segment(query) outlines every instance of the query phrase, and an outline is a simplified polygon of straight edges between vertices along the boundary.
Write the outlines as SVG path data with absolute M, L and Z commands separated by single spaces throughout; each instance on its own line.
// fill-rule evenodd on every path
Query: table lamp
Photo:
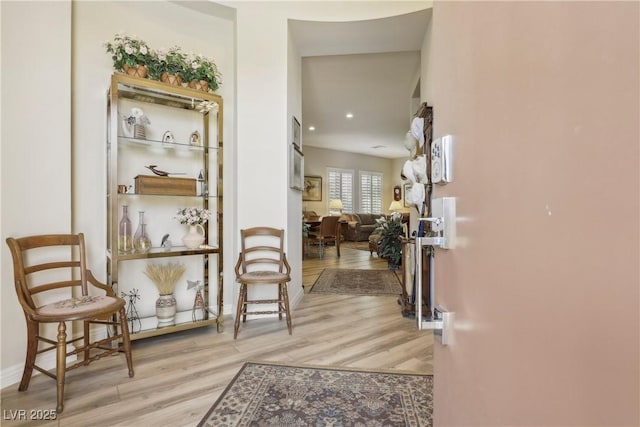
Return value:
M 332 199 L 329 204 L 329 215 L 341 215 L 341 210 L 342 212 L 343 206 L 342 201 L 339 199 Z
M 399 201 L 394 201 L 396 200 L 392 201 L 388 209 L 390 211 L 395 212 L 399 211 L 403 209 L 403 207 Z

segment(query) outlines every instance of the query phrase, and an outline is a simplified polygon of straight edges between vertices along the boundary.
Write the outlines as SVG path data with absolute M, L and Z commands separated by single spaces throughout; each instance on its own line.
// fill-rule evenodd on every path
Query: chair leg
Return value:
M 65 322 L 60 322 L 58 326 L 57 344 L 56 349 L 57 354 L 56 369 L 57 395 L 57 412 L 62 414 L 64 407 L 63 401 L 64 397 L 64 389 L 66 369 L 66 327 Z
M 122 347 L 125 354 L 126 359 L 128 368 L 128 374 L 130 378 L 134 377 L 133 361 L 132 360 L 131 347 L 130 338 L 127 319 L 125 309 L 126 308 L 122 307 L 119 312 L 120 324 L 122 335 Z
M 286 318 L 289 335 L 293 334 L 292 333 L 292 325 L 290 311 L 289 301 L 287 288 L 287 284 L 285 283 L 281 285 L 284 298 L 284 302 L 286 314 Z
M 242 314 L 243 301 L 244 301 L 243 293 L 246 285 L 243 283 L 241 283 L 238 299 L 236 314 L 234 325 L 234 339 L 238 338 L 237 337 L 238 332 L 240 323 L 240 319 Z
M 84 347 L 84 360 L 87 361 L 90 359 L 90 347 L 89 349 L 90 341 L 90 322 L 88 321 L 83 321 Z
M 278 288 L 278 314 L 279 320 L 282 320 L 282 310 L 283 306 L 282 302 L 284 301 L 283 296 L 283 285 L 279 283 Z
M 243 313 L 242 319 L 242 323 L 246 323 L 248 307 L 248 285 L 247 287 L 245 283 L 243 295 L 242 313 Z
M 38 345 L 39 323 L 31 320 L 27 320 L 27 351 L 25 361 L 25 366 L 23 372 L 22 379 L 18 390 L 23 391 L 27 390 L 29 385 L 35 363 Z

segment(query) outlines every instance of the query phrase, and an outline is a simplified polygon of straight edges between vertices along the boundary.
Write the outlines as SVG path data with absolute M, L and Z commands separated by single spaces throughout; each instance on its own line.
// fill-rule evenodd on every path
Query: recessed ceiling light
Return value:
M 350 113 L 346 113 L 346 118 L 349 119 L 353 118 L 354 116 L 353 114 L 349 112 Z
M 315 131 L 316 128 L 313 126 L 309 126 L 308 130 L 311 131 Z

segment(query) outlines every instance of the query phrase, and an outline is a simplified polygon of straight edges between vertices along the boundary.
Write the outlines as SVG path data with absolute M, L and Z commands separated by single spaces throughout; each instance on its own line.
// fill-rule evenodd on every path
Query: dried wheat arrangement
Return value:
M 165 264 L 147 264 L 145 271 L 145 275 L 151 279 L 156 286 L 161 296 L 162 295 L 168 295 L 172 294 L 178 281 L 185 271 L 185 268 L 182 264 L 172 262 Z

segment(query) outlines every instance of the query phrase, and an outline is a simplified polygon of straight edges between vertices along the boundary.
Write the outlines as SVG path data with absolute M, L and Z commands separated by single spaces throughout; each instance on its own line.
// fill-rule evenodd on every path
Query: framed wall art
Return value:
M 290 188 L 301 191 L 303 191 L 303 185 L 304 157 L 302 152 L 293 143 L 290 144 L 289 163 L 289 184 Z
M 302 201 L 322 201 L 322 177 L 318 176 L 304 176 L 304 186 L 302 196 Z
M 292 118 L 292 143 L 300 150 L 302 150 L 301 135 L 301 127 L 300 123 L 296 118 L 294 115 Z
M 404 207 L 409 207 L 414 206 L 407 202 L 409 196 L 411 192 L 412 184 L 404 184 L 404 197 L 403 201 Z

